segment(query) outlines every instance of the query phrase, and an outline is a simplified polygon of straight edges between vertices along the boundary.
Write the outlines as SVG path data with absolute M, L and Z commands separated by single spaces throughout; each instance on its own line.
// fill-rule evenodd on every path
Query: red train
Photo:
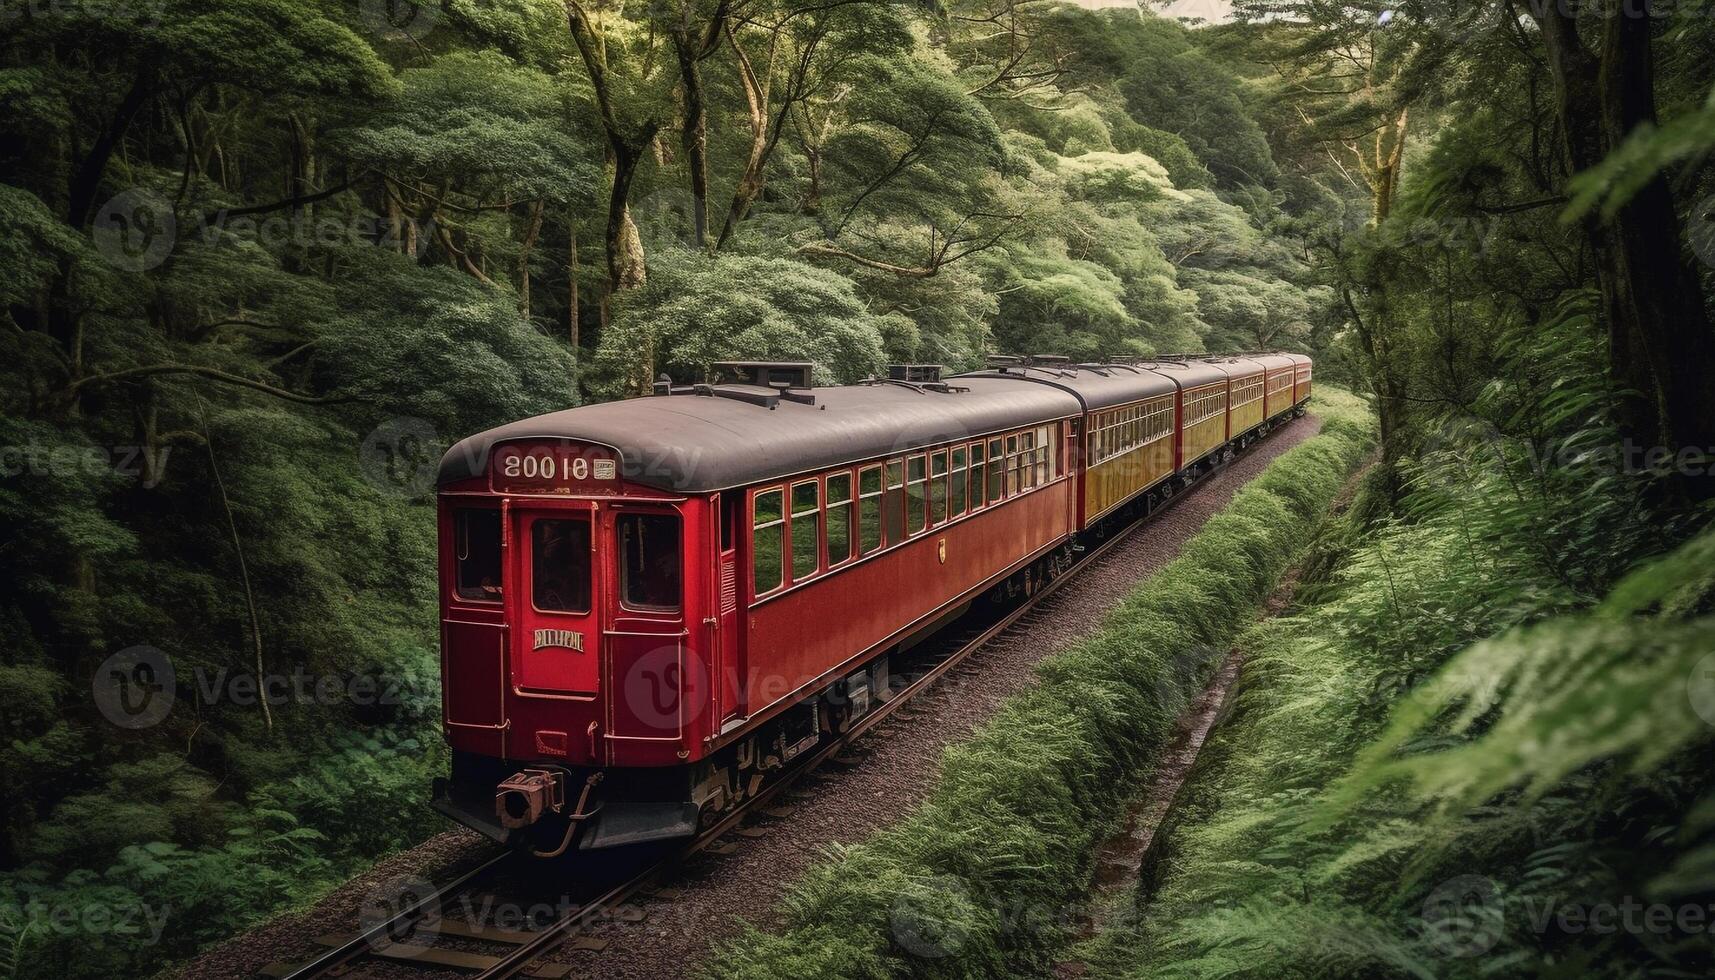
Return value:
M 653 397 L 582 407 L 508 424 L 466 439 L 447 452 L 438 474 L 444 728 L 452 753 L 451 775 L 436 782 L 436 807 L 497 839 L 530 844 L 541 854 L 687 836 L 762 787 L 770 773 L 888 697 L 888 656 L 947 622 L 991 589 L 1027 590 L 1067 566 L 1077 539 L 1157 502 L 1292 414 L 1302 414 L 1312 383 L 1309 357 L 1273 353 L 1116 364 L 1067 364 L 1063 358 L 996 359 L 987 370 L 942 379 L 934 366 L 895 366 L 888 377 L 850 386 L 812 388 L 810 365 L 737 362 L 716 366 L 721 382 L 677 388 L 663 379 Z

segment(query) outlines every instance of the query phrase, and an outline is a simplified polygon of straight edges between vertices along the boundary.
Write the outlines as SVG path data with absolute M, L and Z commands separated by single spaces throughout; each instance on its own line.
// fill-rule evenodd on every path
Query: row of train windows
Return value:
M 1186 399 L 1186 428 L 1224 413 L 1226 409 L 1226 393 L 1223 386 L 1217 386 L 1208 389 L 1194 392 Z
M 1277 392 L 1293 386 L 1294 378 L 1292 374 L 1283 372 L 1269 379 L 1269 390 L 1272 392 Z
M 1095 413 L 1092 428 L 1091 447 L 1092 463 L 1098 463 L 1125 453 L 1171 434 L 1173 426 L 1173 398 L 1165 397 L 1132 406 Z
M 1234 408 L 1249 404 L 1261 398 L 1263 394 L 1263 378 L 1260 374 L 1233 383 L 1232 404 Z
M 628 608 L 657 612 L 678 611 L 681 604 L 681 529 L 678 515 L 637 513 L 619 515 L 615 523 L 619 599 Z M 582 614 L 591 611 L 593 547 L 590 517 L 582 515 L 534 518 L 529 524 L 531 605 L 539 611 Z M 490 508 L 459 508 L 454 515 L 454 591 L 460 599 L 475 601 L 498 601 L 503 597 L 500 511 Z
M 790 484 L 756 491 L 753 500 L 752 594 L 759 597 L 885 547 L 979 509 L 1052 481 L 1056 477 L 1055 426 L 1042 426 L 1030 430 L 860 467 L 854 471 L 842 470 Z

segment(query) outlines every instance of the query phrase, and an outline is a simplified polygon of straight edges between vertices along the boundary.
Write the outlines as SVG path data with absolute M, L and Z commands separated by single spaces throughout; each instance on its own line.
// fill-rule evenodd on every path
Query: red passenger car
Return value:
M 1232 365 L 1178 360 L 1152 366 L 1021 363 L 941 381 L 934 371 L 900 370 L 897 377 L 844 387 L 811 387 L 809 364 L 722 364 L 723 383 L 658 389 L 656 397 L 583 407 L 513 423 L 466 439 L 445 455 L 439 478 L 444 726 L 454 756 L 450 776 L 437 782 L 436 807 L 498 839 L 531 842 L 540 854 L 686 836 L 761 788 L 770 774 L 888 697 L 889 655 L 952 618 L 996 585 L 1030 583 L 1069 564 L 1076 536 L 1121 510 L 1166 496 L 1195 464 L 1213 465 L 1237 439 L 1227 403 L 1239 376 Z

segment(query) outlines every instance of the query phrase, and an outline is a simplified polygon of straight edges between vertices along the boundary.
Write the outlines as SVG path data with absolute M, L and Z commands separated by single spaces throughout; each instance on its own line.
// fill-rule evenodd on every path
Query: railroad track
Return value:
M 911 663 L 923 667 L 887 700 L 869 711 L 845 732 L 797 760 L 787 772 L 695 838 L 647 864 L 642 871 L 614 882 L 589 882 L 568 911 L 537 930 L 514 930 L 443 917 L 456 900 L 478 893 L 510 870 L 543 863 L 511 851 L 499 851 L 442 886 L 432 886 L 398 901 L 382 920 L 363 926 L 355 935 L 318 938 L 326 951 L 297 965 L 274 964 L 262 975 L 287 980 L 364 976 L 358 971 L 366 961 L 382 961 L 473 975 L 479 980 L 525 977 L 559 980 L 570 973 L 570 967 L 546 961 L 568 943 L 598 950 L 607 943 L 580 935 L 586 926 L 626 907 L 639 896 L 671 900 L 673 890 L 657 887 L 696 853 L 734 847 L 720 839 L 740 829 L 747 819 L 764 813 L 800 780 L 838 755 L 997 636 L 1012 627 L 1084 569 L 1176 505 L 1190 491 L 1229 465 L 1242 451 L 1196 477 L 1144 515 L 1125 524 L 1078 556 L 1076 562 L 989 624 L 969 627 L 971 634 L 950 640 L 946 654 L 912 655 Z M 482 953 L 437 946 L 442 938 L 491 947 Z

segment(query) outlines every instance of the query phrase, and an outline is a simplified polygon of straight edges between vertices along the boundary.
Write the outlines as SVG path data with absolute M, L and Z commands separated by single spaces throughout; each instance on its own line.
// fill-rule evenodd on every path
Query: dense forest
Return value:
M 1450 867 L 1477 868 L 1506 892 L 1710 895 L 1710 724 L 1707 545 L 1627 580 L 1636 563 L 1692 538 L 1715 491 L 1715 338 L 1708 311 L 1715 272 L 1715 25 L 1704 3 L 1237 0 L 1226 23 L 1191 27 L 1136 9 L 1094 11 L 1040 0 L 656 0 L 648 5 L 547 0 L 0 0 L 0 724 L 0 972 L 146 974 L 329 887 L 443 826 L 419 801 L 441 767 L 430 488 L 438 453 L 462 435 L 528 414 L 641 393 L 661 374 L 690 382 L 727 357 L 812 359 L 823 381 L 856 381 L 899 361 L 974 367 L 990 352 L 1062 354 L 1080 359 L 1285 347 L 1315 353 L 1318 380 L 1359 391 L 1379 424 L 1380 455 L 1315 588 L 1339 642 L 1367 658 L 1358 703 L 1324 708 L 1339 730 L 1274 769 L 1303 765 L 1317 781 L 1270 788 L 1236 782 L 1251 822 L 1196 855 L 1229 873 L 1216 891 L 1164 891 L 1182 932 L 1113 944 L 1110 962 L 1146 973 L 1478 972 L 1496 959 L 1426 959 L 1373 910 L 1419 908 Z M 1671 941 L 1546 935 L 1504 947 L 1506 970 L 1552 973 L 1597 955 L 1629 975 L 1697 973 L 1708 934 Z M 117 668 L 147 687 L 119 706 L 92 695 L 92 679 Z M 1237 919 L 1270 925 L 1267 943 L 1240 941 Z M 1291 825 L 1258 838 L 1269 813 Z

